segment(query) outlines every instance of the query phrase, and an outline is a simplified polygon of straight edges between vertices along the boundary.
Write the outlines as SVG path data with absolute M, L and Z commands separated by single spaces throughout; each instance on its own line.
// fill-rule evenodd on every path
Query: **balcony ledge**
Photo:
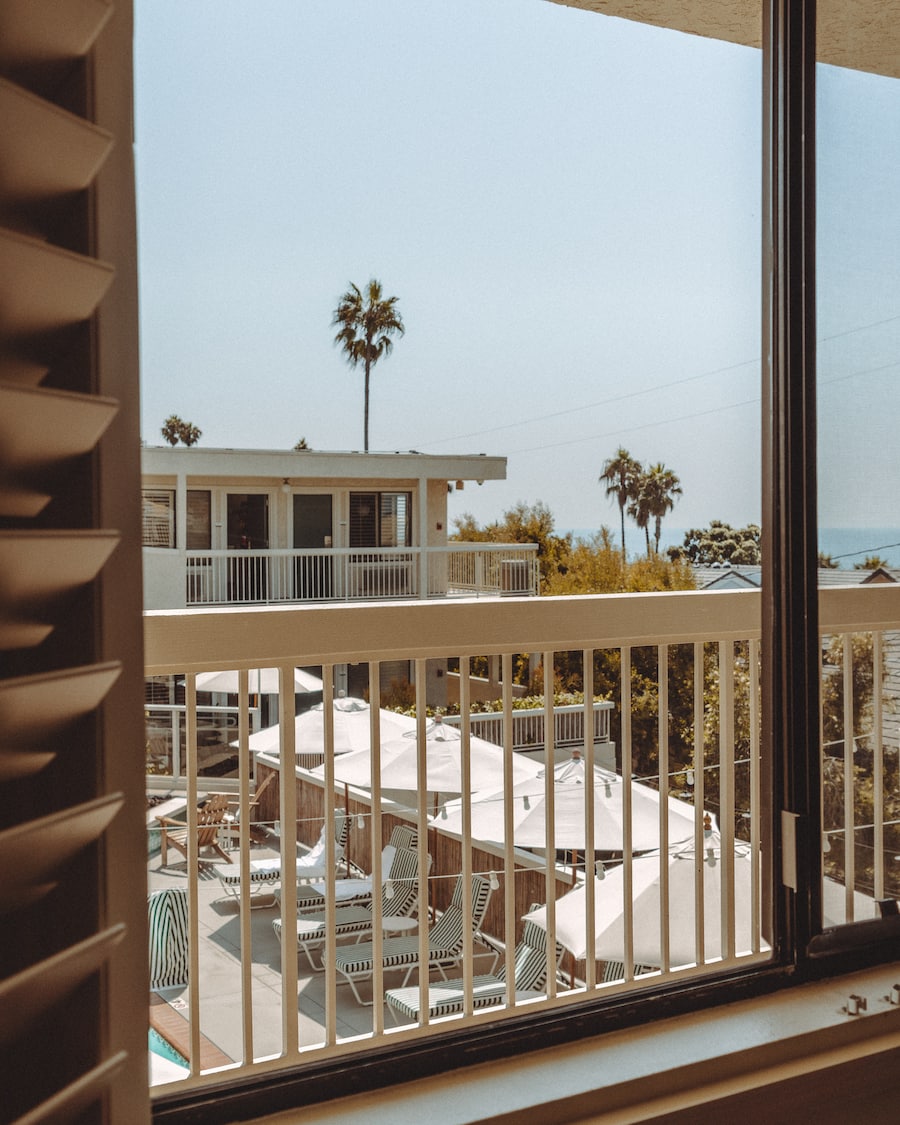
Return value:
M 265 1117 L 266 1125 L 350 1125 L 364 1119 L 368 1125 L 417 1125 L 424 1120 L 457 1125 L 484 1122 L 507 1125 L 521 1121 L 617 1123 L 657 1120 L 695 1122 L 727 1109 L 724 1119 L 745 1120 L 744 1109 L 765 1110 L 768 1123 L 814 1119 L 818 1125 L 860 1120 L 877 1121 L 893 1119 L 900 1096 L 900 1010 L 885 999 L 900 976 L 900 962 L 743 1001 L 514 1058 L 484 1064 L 392 1087 Z M 868 1011 L 855 1018 L 842 1011 L 851 993 L 867 997 Z

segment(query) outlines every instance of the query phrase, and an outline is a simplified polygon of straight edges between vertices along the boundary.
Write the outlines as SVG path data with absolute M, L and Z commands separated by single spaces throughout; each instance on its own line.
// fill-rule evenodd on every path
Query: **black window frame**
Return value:
M 763 30 L 762 433 L 763 580 L 762 584 L 763 710 L 761 789 L 769 798 L 763 809 L 762 839 L 770 842 L 768 891 L 772 922 L 772 961 L 693 980 L 665 982 L 657 990 L 588 999 L 565 1008 L 437 1034 L 425 1040 L 358 1049 L 352 1061 L 352 1093 L 364 1092 L 471 1065 L 575 1041 L 581 1038 L 764 994 L 826 976 L 836 976 L 896 957 L 896 919 L 850 924 L 823 935 L 820 785 L 816 469 L 815 228 L 816 0 L 761 0 Z M 232 1122 L 347 1095 L 348 1061 L 344 1058 L 224 1084 L 215 1090 L 165 1094 L 153 1105 L 156 1122 L 181 1121 L 190 1106 L 192 1122 Z M 796 888 L 786 885 L 797 871 Z

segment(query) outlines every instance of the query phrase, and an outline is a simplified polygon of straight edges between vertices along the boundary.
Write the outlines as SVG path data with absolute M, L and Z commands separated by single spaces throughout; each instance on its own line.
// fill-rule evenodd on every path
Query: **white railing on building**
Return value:
M 481 933 L 507 966 L 510 983 L 499 993 L 491 1019 L 565 1006 L 602 992 L 611 995 L 674 976 L 694 977 L 767 959 L 764 885 L 772 881 L 760 825 L 767 795 L 761 788 L 759 765 L 759 591 L 529 599 L 517 602 L 441 601 L 394 605 L 311 606 L 161 612 L 145 614 L 147 675 L 186 673 L 188 817 L 198 792 L 195 672 L 274 665 L 284 669 L 280 713 L 291 714 L 293 667 L 322 665 L 328 706 L 333 667 L 347 662 L 369 664 L 369 686 L 378 693 L 378 662 L 403 658 L 415 661 L 418 701 L 423 705 L 428 661 L 459 658 L 462 711 L 469 710 L 468 655 L 500 656 L 503 683 L 511 684 L 514 655 L 539 652 L 548 668 L 555 652 L 581 653 L 586 668 L 598 652 L 611 652 L 618 674 L 613 708 L 599 713 L 615 717 L 624 824 L 620 854 L 612 860 L 596 848 L 590 831 L 582 847 L 557 855 L 558 841 L 548 835 L 549 850 L 523 853 L 512 833 L 490 844 L 473 837 L 464 812 L 462 834 L 442 834 L 440 817 L 432 821 L 437 795 L 422 787 L 410 794 L 401 816 L 419 830 L 419 957 L 426 955 L 425 903 L 449 881 L 481 872 L 497 888 Z M 380 750 L 375 750 L 371 791 L 336 784 L 334 758 L 326 753 L 323 777 L 296 768 L 293 724 L 286 724 L 277 765 L 280 787 L 281 894 L 271 916 L 281 918 L 280 988 L 266 987 L 280 1018 L 261 1017 L 253 975 L 258 938 L 251 940 L 249 878 L 235 911 L 235 975 L 243 1048 L 235 1050 L 233 1072 L 296 1066 L 320 1050 L 329 1056 L 358 1051 L 361 1039 L 381 1040 L 386 1026 L 383 1004 L 361 1010 L 338 983 L 335 882 L 326 879 L 321 973 L 311 974 L 295 956 L 297 833 L 311 843 L 324 816 L 325 840 L 332 840 L 338 806 L 352 809 L 351 848 L 368 841 L 374 886 L 381 885 L 380 849 L 398 807 L 383 800 L 378 788 Z M 836 797 L 825 805 L 826 910 L 835 924 L 865 917 L 875 898 L 896 897 L 890 855 L 900 851 L 897 827 L 885 812 L 898 798 L 884 780 L 897 774 L 885 761 L 882 724 L 895 702 L 887 690 L 875 691 L 866 708 L 854 708 L 853 636 L 871 637 L 871 682 L 884 683 L 885 649 L 899 643 L 900 585 L 823 590 L 821 598 L 821 632 L 844 638 L 843 711 L 837 718 L 845 746 L 832 780 Z M 550 941 L 558 932 L 557 901 L 569 886 L 583 884 L 587 919 L 612 884 L 636 888 L 648 860 L 655 865 L 657 909 L 638 926 L 625 889 L 621 904 L 620 965 L 595 960 L 593 927 L 585 922 L 586 957 L 549 976 L 536 999 L 515 996 L 513 950 L 528 901 L 544 901 Z M 658 847 L 639 858 L 627 831 L 635 816 L 633 763 L 641 752 L 643 778 L 659 795 Z M 219 1041 L 223 1033 L 220 990 L 208 996 L 194 983 L 190 997 L 191 1026 Z M 461 952 L 461 1024 L 475 1022 L 473 977 L 486 969 L 481 937 Z M 672 709 L 680 692 L 690 698 L 687 760 L 672 758 Z M 189 880 L 194 896 L 189 931 L 191 981 L 199 983 L 202 934 L 197 880 Z M 672 798 L 693 811 L 688 838 L 673 840 L 666 811 Z M 300 800 L 316 789 L 334 794 L 312 827 L 301 814 Z M 376 957 L 369 983 L 376 1001 L 400 981 Z M 243 816 L 235 863 L 248 876 L 251 847 L 249 817 Z M 252 755 L 240 754 L 236 790 L 249 810 Z M 371 936 L 377 954 L 391 926 L 376 895 Z M 692 956 L 675 953 L 674 923 L 687 909 Z M 658 946 L 651 973 L 640 972 L 638 951 L 649 927 Z M 513 811 L 512 738 L 504 755 L 503 808 Z M 433 1021 L 426 1016 L 391 1031 L 401 1039 L 430 1034 Z M 587 825 L 602 813 L 602 790 L 583 786 Z M 510 690 L 499 719 L 478 715 L 476 721 L 515 723 Z M 545 750 L 552 751 L 556 709 L 546 706 Z M 239 741 L 249 735 L 249 695 L 239 707 Z M 862 738 L 872 747 L 865 762 L 853 758 Z M 208 1083 L 196 1061 L 186 1083 Z M 691 872 L 687 887 L 675 884 L 676 866 Z M 607 879 L 583 879 L 602 860 Z M 621 863 L 624 879 L 609 878 L 610 863 Z M 660 863 L 676 851 L 688 864 Z M 427 974 L 422 974 L 418 996 L 427 998 Z M 280 1028 L 274 1046 L 265 1036 L 271 1027 Z M 584 711 L 589 726 L 595 712 L 589 698 Z M 588 767 L 596 740 L 587 739 Z M 714 868 L 715 895 L 706 885 Z M 195 854 L 185 870 L 199 870 Z M 427 854 L 437 857 L 428 876 Z M 314 991 L 317 1005 L 303 1007 Z
M 521 751 L 543 748 L 545 744 L 546 716 L 543 708 L 515 708 L 512 712 L 512 737 L 514 750 Z M 553 713 L 553 745 L 558 748 L 581 747 L 585 745 L 585 707 L 575 704 L 554 706 Z M 498 746 L 503 746 L 505 716 L 502 712 L 485 712 L 471 714 L 469 725 L 472 734 Z M 599 700 L 593 702 L 592 711 L 593 736 L 595 744 L 610 743 L 609 717 L 614 706 L 612 702 Z M 444 715 L 444 721 L 458 727 L 461 723 L 460 715 Z
M 441 547 L 417 548 L 331 548 L 327 549 L 186 551 L 186 602 L 187 606 L 396 599 L 463 596 L 534 596 L 540 591 L 536 544 L 450 544 Z M 424 555 L 427 577 L 424 587 L 420 581 L 420 560 Z

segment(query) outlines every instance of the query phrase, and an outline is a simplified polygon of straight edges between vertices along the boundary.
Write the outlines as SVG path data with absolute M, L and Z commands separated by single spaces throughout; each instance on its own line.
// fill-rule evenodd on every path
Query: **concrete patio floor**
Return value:
M 213 869 L 220 859 L 201 861 L 198 878 L 200 987 L 201 1068 L 223 1065 L 220 1052 L 236 1063 L 243 1061 L 243 1032 L 241 970 L 241 926 L 238 900 L 225 892 Z M 279 1056 L 282 1052 L 283 1017 L 281 948 L 271 922 L 281 914 L 279 901 L 250 910 L 253 1061 Z M 298 959 L 298 987 L 299 1039 L 301 1048 L 325 1044 L 326 973 L 312 972 L 304 955 Z M 188 1041 L 189 989 L 185 987 L 156 990 L 153 1024 L 170 1040 Z M 336 989 L 336 1025 L 338 1039 L 371 1034 L 373 1008 L 357 1004 L 349 987 L 343 984 Z M 168 887 L 188 887 L 188 866 L 177 852 L 169 851 L 169 865 L 163 866 L 158 852 L 150 857 L 148 868 L 148 893 Z M 277 841 L 270 839 L 251 843 L 252 859 L 277 857 Z M 494 950 L 476 946 L 475 972 L 489 972 L 493 963 Z M 403 981 L 405 969 L 385 974 L 385 987 L 399 986 Z M 389 1029 L 397 1025 L 386 1006 L 383 1025 Z M 161 1009 L 158 1000 L 166 1001 L 169 1011 Z M 365 983 L 361 987 L 364 996 L 369 992 Z M 230 853 L 237 862 L 238 851 Z M 168 1020 L 165 1031 L 160 1025 Z

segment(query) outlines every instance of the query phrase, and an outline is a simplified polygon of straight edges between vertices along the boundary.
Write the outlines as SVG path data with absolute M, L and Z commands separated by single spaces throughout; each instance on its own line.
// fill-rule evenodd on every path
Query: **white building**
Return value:
M 537 547 L 529 544 L 448 544 L 447 492 L 506 477 L 506 458 L 481 455 L 439 456 L 410 453 L 299 452 L 155 447 L 142 449 L 144 605 L 148 610 L 210 605 L 461 596 L 532 595 L 538 593 Z

